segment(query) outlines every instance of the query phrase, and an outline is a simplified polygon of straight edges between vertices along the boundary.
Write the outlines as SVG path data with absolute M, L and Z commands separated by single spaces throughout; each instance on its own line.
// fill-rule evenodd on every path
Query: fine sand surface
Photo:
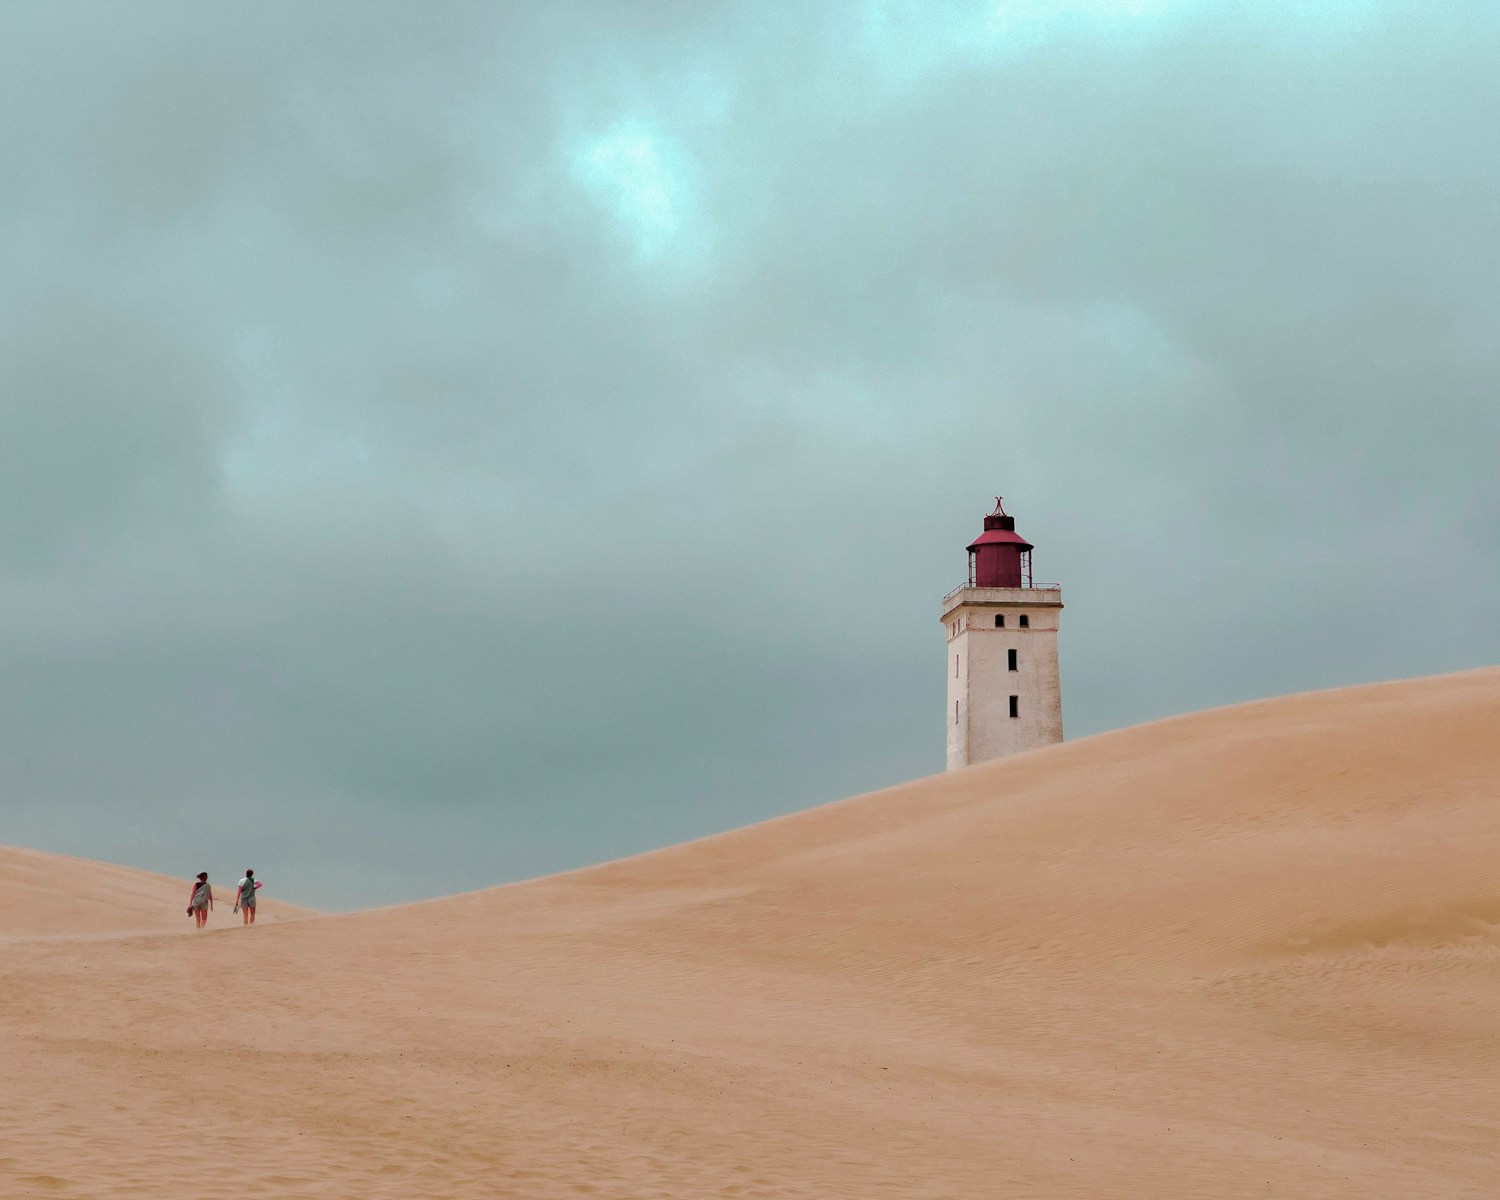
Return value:
M 187 929 L 182 883 L 159 893 L 170 915 L 153 916 L 159 881 L 117 868 L 96 909 L 38 855 L 0 857 L 6 940 L 0 947 L 0 1197 L 614 1198 L 1238 1198 L 1500 1197 L 1500 669 L 1258 703 L 1139 727 L 908 785 L 660 853 L 538 882 L 361 914 L 232 927 L 224 909 L 206 934 Z
M 178 878 L 60 855 L 0 846 L 0 946 L 9 941 L 52 937 L 94 940 L 129 933 L 164 932 L 191 932 L 195 923 L 186 913 L 193 876 Z M 210 877 L 215 907 L 210 919 L 212 928 L 242 919 L 231 915 L 240 874 L 217 881 Z M 315 915 L 312 910 L 261 896 L 257 903 L 256 925 Z

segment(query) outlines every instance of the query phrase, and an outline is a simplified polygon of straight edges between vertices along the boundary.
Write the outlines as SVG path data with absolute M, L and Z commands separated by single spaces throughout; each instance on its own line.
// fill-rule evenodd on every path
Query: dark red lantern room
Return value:
M 984 518 L 984 532 L 967 547 L 969 558 L 969 585 L 976 587 L 1019 588 L 1032 586 L 1031 551 L 1035 547 L 1015 532 L 1014 518 L 1004 512 L 1001 498 L 997 496 L 995 511 Z

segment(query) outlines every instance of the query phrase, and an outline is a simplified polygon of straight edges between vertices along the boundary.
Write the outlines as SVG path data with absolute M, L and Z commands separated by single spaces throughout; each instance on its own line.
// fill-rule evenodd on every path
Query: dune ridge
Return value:
M 1500 669 L 1269 700 L 1136 727 L 893 788 L 708 839 L 561 876 L 407 906 L 179 937 L 130 930 L 81 944 L 66 922 L 7 946 L 0 978 L 8 1088 L 0 1118 L 0 1194 L 64 1196 L 792 1198 L 1187 1197 L 1492 1197 L 1499 1192 L 1500 1054 Z M 13 852 L 0 856 L 0 899 L 11 887 Z
M 54 853 L 0 846 L 0 941 L 53 936 L 96 937 L 130 933 L 191 931 L 192 922 L 185 914 L 190 878 L 177 879 L 156 873 Z M 268 923 L 314 915 L 312 909 L 264 896 L 258 900 L 257 923 Z M 235 888 L 233 879 L 226 882 L 213 881 L 215 900 L 214 926 L 222 925 L 233 909 Z

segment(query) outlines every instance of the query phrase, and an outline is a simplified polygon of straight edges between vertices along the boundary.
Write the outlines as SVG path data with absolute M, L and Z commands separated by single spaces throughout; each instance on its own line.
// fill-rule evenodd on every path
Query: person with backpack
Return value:
M 187 913 L 195 918 L 196 928 L 201 929 L 206 925 L 209 913 L 213 906 L 213 896 L 207 872 L 200 872 L 192 885 Z
M 255 880 L 253 869 L 247 869 L 245 875 L 237 884 L 238 891 L 235 910 L 242 913 L 242 923 L 247 925 L 256 923 L 256 890 L 261 885 Z

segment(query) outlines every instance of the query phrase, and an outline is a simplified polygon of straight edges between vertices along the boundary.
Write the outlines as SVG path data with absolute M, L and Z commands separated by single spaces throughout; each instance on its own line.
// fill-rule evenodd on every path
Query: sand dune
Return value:
M 149 872 L 50 853 L 0 847 L 0 941 L 51 936 L 93 937 L 103 934 L 191 931 L 192 922 L 185 913 L 190 877 L 179 880 Z M 258 904 L 257 924 L 311 915 L 311 910 L 264 896 Z M 213 882 L 216 908 L 210 922 L 215 926 L 223 925 L 232 916 L 235 878 Z
M 1500 670 L 1268 701 L 1139 727 L 928 780 L 590 871 L 400 908 L 183 936 L 33 937 L 6 945 L 0 976 L 7 1083 L 0 1106 L 0 1195 L 87 1197 L 562 1197 L 659 1198 L 1486 1197 L 1500 1195 Z M 24 854 L 0 858 L 0 895 L 45 895 L 51 873 L 10 880 Z

